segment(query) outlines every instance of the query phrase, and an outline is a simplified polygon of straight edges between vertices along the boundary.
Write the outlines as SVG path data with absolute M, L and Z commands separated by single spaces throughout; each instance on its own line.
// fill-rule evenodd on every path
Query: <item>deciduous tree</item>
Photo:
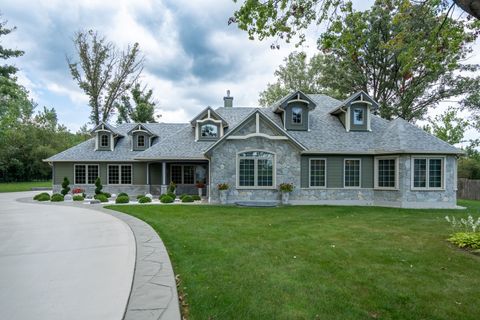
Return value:
M 142 87 L 140 83 L 136 83 L 130 91 L 130 95 L 124 95 L 117 107 L 119 113 L 117 122 L 120 123 L 126 122 L 145 123 L 151 123 L 155 122 L 155 107 L 156 103 L 153 99 L 153 90 Z

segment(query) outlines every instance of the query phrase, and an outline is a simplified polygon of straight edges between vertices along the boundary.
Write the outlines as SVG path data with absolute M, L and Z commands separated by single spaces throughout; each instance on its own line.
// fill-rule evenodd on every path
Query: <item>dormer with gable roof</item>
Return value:
M 378 103 L 373 100 L 369 95 L 362 91 L 359 91 L 345 100 L 337 107 L 332 110 L 330 114 L 337 116 L 345 128 L 347 132 L 354 131 L 371 131 L 371 119 L 372 111 L 378 109 Z
M 224 135 L 224 128 L 228 127 L 228 123 L 209 106 L 205 109 L 190 122 L 195 131 L 195 141 L 208 141 L 217 140 Z
M 131 137 L 131 151 L 143 151 L 147 149 L 152 145 L 152 140 L 157 136 L 153 132 L 148 129 L 144 124 L 136 124 L 128 133 Z
M 98 125 L 91 130 L 91 133 L 95 135 L 95 151 L 114 151 L 115 144 L 118 138 L 123 137 L 120 133 L 118 133 L 116 129 L 108 124 L 101 121 Z
M 274 108 L 274 113 L 280 114 L 283 123 L 284 129 L 292 131 L 309 131 L 309 112 L 315 109 L 316 105 L 307 95 L 300 91 L 296 91 L 296 92 L 282 99 Z

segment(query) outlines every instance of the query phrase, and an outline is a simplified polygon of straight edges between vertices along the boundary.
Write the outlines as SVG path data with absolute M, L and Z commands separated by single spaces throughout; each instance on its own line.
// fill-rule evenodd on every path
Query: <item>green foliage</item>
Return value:
M 179 196 L 179 199 L 182 200 L 183 198 L 184 197 L 188 195 L 189 194 L 183 194 Z
M 176 189 L 176 184 L 172 181 L 171 181 L 167 189 L 167 193 L 169 193 L 174 194 Z
M 145 196 L 141 194 L 139 195 L 137 195 L 136 198 L 137 200 Z
M 84 199 L 85 198 L 81 195 L 74 195 L 73 197 L 73 201 L 83 201 Z
M 198 201 L 202 199 L 201 198 L 198 194 L 196 195 L 191 195 L 191 196 L 194 201 Z
M 461 248 L 463 248 L 480 249 L 480 233 L 468 232 L 460 232 L 453 234 L 448 240 L 448 241 Z
M 36 195 L 35 195 L 33 199 L 39 201 L 49 201 L 50 199 L 50 195 L 48 193 L 44 192 L 40 193 Z
M 95 194 L 97 195 L 102 193 L 103 185 L 102 186 L 100 177 L 97 177 L 96 181 L 95 179 L 95 186 L 96 186 L 95 190 Z
M 480 232 L 480 217 L 476 218 L 478 219 L 473 218 L 473 216 L 469 214 L 469 215 L 465 218 L 456 219 L 455 216 L 449 217 L 450 216 L 445 216 L 446 221 L 451 225 L 453 231 L 461 230 L 465 232 Z
M 429 117 L 430 124 L 424 128 L 427 132 L 431 133 L 437 137 L 451 144 L 457 144 L 464 141 L 463 140 L 465 132 L 470 126 L 469 122 L 465 120 L 457 115 L 457 111 L 450 106 L 446 112 L 436 116 L 433 118 Z
M 65 196 L 70 190 L 69 183 L 70 185 L 69 179 L 66 177 L 64 177 L 62 184 L 61 183 L 62 187 L 61 194 Z
M 293 183 L 281 183 L 279 186 L 279 190 L 282 192 L 293 192 L 294 188 L 294 187 Z
M 168 194 L 164 194 L 160 196 L 160 202 L 163 203 L 170 203 L 174 202 L 174 198 L 172 197 Z
M 186 195 L 182 198 L 181 199 L 182 203 L 189 203 L 194 202 L 194 198 L 193 200 L 192 196 L 188 195 Z
M 230 186 L 226 183 L 221 183 L 217 185 L 218 190 L 228 190 Z
M 107 192 L 102 192 L 102 194 L 106 196 L 108 198 L 112 197 L 111 196 L 111 194 Z
M 77 62 L 68 59 L 68 63 L 71 75 L 78 84 L 81 89 L 89 96 L 89 104 L 91 108 L 90 120 L 97 125 L 100 121 L 107 122 L 114 111 L 119 100 L 131 87 L 136 82 L 139 77 L 143 67 L 144 58 L 140 56 L 139 46 L 138 43 L 128 47 L 125 51 L 120 52 L 112 42 L 109 42 L 95 31 L 89 30 L 88 32 L 80 31 L 75 33 L 73 40 L 77 55 Z
M 118 197 L 125 196 L 129 197 L 127 193 L 123 192 L 120 193 L 116 196 Z
M 52 194 L 51 199 L 52 202 L 60 202 L 64 201 L 64 196 L 63 194 L 55 193 L 56 194 Z
M 148 91 L 146 87 L 141 88 L 140 83 L 136 83 L 130 91 L 130 96 L 126 95 L 122 96 L 121 101 L 117 106 L 118 112 L 119 113 L 117 121 L 119 123 L 128 122 L 141 123 L 151 123 L 156 122 L 154 113 L 156 104 L 153 100 L 152 96 L 153 92 L 150 88 Z M 133 104 L 131 103 L 131 99 L 133 100 Z
M 10 49 L 0 46 L 0 58 L 5 60 L 18 57 L 24 55 L 24 51 L 19 50 L 15 49 Z M 12 79 L 18 70 L 14 65 L 9 65 L 5 64 L 0 66 L 0 76 L 7 78 Z M 3 19 L 0 14 L 0 37 L 3 36 L 8 35 L 12 32 L 16 30 L 16 27 L 9 28 L 5 25 L 7 25 L 7 21 Z
M 167 195 L 171 197 L 171 198 L 175 200 L 176 198 L 176 194 L 171 192 L 167 192 Z
M 102 193 L 98 194 L 97 194 L 93 197 L 96 199 L 100 201 L 101 202 L 108 202 L 108 199 L 106 195 Z
M 125 203 L 129 203 L 129 197 L 124 195 L 122 195 L 117 197 L 115 202 L 118 204 Z
M 458 160 L 458 177 L 461 178 L 476 179 L 480 179 L 480 160 L 473 158 L 472 158 L 463 157 Z
M 152 202 L 152 199 L 148 197 L 144 196 L 143 196 L 137 200 L 139 201 L 137 202 L 142 203 L 148 203 Z

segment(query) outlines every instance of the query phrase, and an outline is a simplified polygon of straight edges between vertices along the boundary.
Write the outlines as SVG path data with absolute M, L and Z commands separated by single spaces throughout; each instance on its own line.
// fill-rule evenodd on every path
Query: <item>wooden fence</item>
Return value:
M 459 199 L 480 200 L 480 180 L 472 180 L 464 178 L 460 178 L 458 179 L 458 183 L 457 198 Z

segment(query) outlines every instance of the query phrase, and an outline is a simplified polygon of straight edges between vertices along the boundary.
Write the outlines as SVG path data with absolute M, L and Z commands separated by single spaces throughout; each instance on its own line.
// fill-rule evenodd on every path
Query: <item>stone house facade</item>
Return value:
M 389 121 L 376 116 L 377 104 L 365 92 L 358 92 L 344 101 L 339 101 L 324 95 L 303 93 L 298 91 L 283 98 L 268 108 L 242 108 L 233 106 L 233 97 L 227 94 L 224 107 L 203 109 L 190 123 L 179 124 L 163 123 L 124 124 L 117 127 L 102 123 L 93 129 L 91 139 L 45 160 L 53 166 L 53 190 L 59 191 L 63 177 L 68 177 L 73 186 L 93 192 L 95 178 L 100 177 L 106 191 L 113 193 L 126 192 L 132 195 L 151 193 L 157 195 L 165 192 L 168 184 L 173 181 L 177 186 L 177 193 L 197 194 L 197 187 L 203 185 L 203 196 L 211 203 L 219 203 L 218 183 L 229 184 L 228 202 L 249 201 L 280 201 L 279 183 L 293 183 L 295 188 L 290 197 L 292 204 L 333 204 L 372 205 L 421 208 L 455 208 L 456 204 L 457 159 L 463 152 L 400 118 Z

